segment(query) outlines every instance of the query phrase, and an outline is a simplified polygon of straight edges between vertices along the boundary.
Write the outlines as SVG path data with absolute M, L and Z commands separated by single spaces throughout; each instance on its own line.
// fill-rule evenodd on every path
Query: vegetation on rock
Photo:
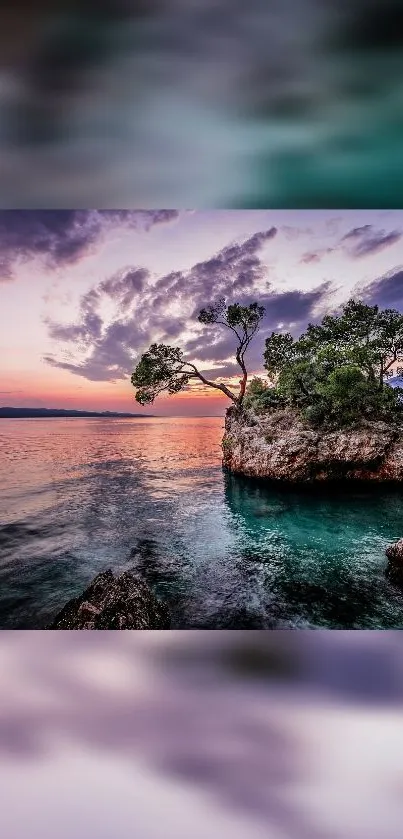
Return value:
M 391 421 L 402 417 L 401 388 L 393 389 L 386 384 L 396 362 L 403 361 L 403 314 L 391 309 L 381 310 L 376 306 L 368 306 L 361 302 L 350 299 L 343 308 L 341 314 L 325 316 L 320 324 L 311 326 L 296 340 L 289 334 L 272 333 L 265 343 L 264 362 L 273 389 L 270 398 L 265 388 L 252 382 L 247 395 L 250 405 L 259 409 L 272 398 L 274 404 L 288 405 L 312 425 L 345 426 L 355 425 L 364 419 Z

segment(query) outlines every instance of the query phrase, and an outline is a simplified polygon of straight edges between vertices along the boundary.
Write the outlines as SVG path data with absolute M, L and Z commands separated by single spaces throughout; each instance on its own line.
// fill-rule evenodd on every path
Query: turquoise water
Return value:
M 95 573 L 109 566 L 118 571 L 135 566 L 169 603 L 175 628 L 403 628 L 403 594 L 385 579 L 385 546 L 403 534 L 403 492 L 356 490 L 315 493 L 280 489 L 233 476 L 222 471 L 220 443 L 224 420 L 209 417 L 112 420 L 80 419 L 2 420 L 0 426 L 0 627 L 35 628 L 45 625 L 68 598 L 80 593 Z

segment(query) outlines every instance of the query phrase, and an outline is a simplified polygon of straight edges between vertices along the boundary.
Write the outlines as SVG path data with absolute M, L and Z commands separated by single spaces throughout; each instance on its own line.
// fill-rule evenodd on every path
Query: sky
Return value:
M 378 306 L 403 310 L 403 211 L 155 210 L 48 210 L 0 211 L 0 405 L 121 411 L 168 416 L 222 415 L 229 403 L 225 396 L 194 384 L 189 390 L 171 397 L 161 397 L 145 409 L 136 403 L 130 376 L 140 355 L 155 341 L 177 346 L 211 379 L 237 387 L 240 373 L 235 363 L 233 336 L 222 327 L 204 327 L 196 321 L 199 309 L 220 298 L 244 304 L 257 300 L 266 310 L 261 329 L 246 356 L 250 374 L 263 375 L 262 359 L 265 339 L 273 329 L 299 335 L 309 324 L 338 309 L 351 295 Z

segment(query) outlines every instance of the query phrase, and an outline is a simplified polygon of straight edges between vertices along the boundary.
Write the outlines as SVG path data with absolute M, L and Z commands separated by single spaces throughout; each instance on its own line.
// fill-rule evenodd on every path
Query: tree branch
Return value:
M 221 391 L 232 400 L 237 403 L 238 399 L 234 393 L 228 388 L 223 384 L 217 384 L 205 378 L 202 373 L 199 372 L 195 366 L 195 365 L 189 362 L 184 362 L 194 370 L 194 376 L 199 378 L 203 383 L 210 387 L 217 389 Z
M 234 332 L 238 339 L 240 343 L 242 342 L 242 338 L 241 337 L 238 333 L 236 329 L 229 324 L 224 320 L 216 320 L 215 323 L 220 324 L 225 326 L 229 329 Z

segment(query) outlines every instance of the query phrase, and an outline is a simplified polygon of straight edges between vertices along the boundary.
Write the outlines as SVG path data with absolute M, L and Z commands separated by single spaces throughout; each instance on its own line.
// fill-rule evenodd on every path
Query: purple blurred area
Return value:
M 17 631 L 0 634 L 2 685 L 0 703 L 0 772 L 2 836 L 8 839 L 69 839 L 80 835 L 90 839 L 124 839 L 135 836 L 147 839 L 288 837 L 300 839 L 399 839 L 403 816 L 403 714 L 403 664 L 400 632 L 207 632 L 55 633 Z
M 182 207 L 400 207 L 403 182 L 403 126 L 401 118 L 403 14 L 401 0 L 250 0 L 106 0 L 5 0 L 0 7 L 0 200 L 2 207 Z

